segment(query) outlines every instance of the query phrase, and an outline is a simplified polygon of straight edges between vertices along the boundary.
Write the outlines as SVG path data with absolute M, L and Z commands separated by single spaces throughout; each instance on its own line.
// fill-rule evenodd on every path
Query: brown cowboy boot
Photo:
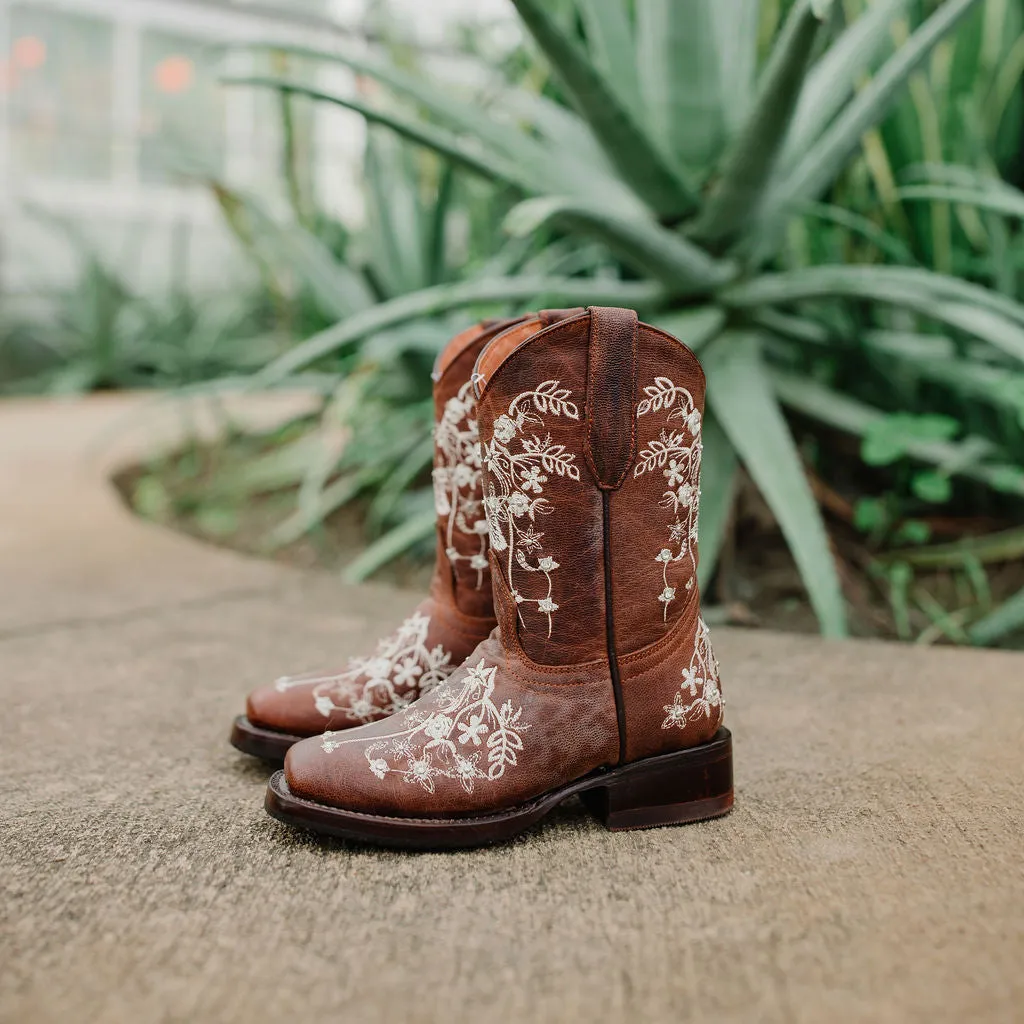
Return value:
M 500 625 L 444 683 L 386 721 L 296 744 L 267 790 L 267 811 L 284 821 L 351 838 L 414 847 L 472 846 L 505 839 L 536 821 L 564 798 L 575 793 L 613 830 L 695 821 L 723 814 L 732 806 L 731 737 L 721 725 L 723 707 L 716 663 L 702 617 L 697 582 L 697 529 L 704 377 L 695 356 L 680 342 L 622 309 L 594 308 L 544 330 L 537 319 L 511 327 L 489 344 L 477 361 L 476 382 L 496 611 Z
M 433 479 L 438 520 L 438 547 L 430 594 L 394 632 L 380 640 L 372 657 L 351 659 L 343 670 L 286 676 L 248 696 L 246 714 L 236 718 L 229 739 L 238 750 L 270 760 L 282 761 L 289 747 L 304 737 L 322 734 L 326 729 L 342 730 L 389 716 L 447 678 L 495 625 L 488 556 L 488 533 L 483 508 L 474 390 L 470 379 L 477 357 L 489 341 L 509 326 L 530 318 L 486 322 L 465 330 L 450 341 L 438 356 L 434 369 L 435 441 Z M 578 310 L 550 310 L 538 314 L 547 324 Z

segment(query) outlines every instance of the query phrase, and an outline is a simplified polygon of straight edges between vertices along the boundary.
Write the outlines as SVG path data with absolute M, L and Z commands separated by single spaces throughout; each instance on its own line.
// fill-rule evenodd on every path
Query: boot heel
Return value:
M 580 797 L 586 807 L 611 830 L 627 830 L 698 821 L 726 814 L 733 805 L 732 736 L 726 728 L 720 728 L 712 740 L 697 747 L 632 763 L 610 772 L 608 782 L 581 792 Z

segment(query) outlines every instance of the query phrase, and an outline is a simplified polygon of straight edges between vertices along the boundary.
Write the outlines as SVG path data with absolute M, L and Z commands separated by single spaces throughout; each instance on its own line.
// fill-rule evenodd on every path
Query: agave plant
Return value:
M 886 413 L 857 398 L 839 395 L 802 373 L 799 345 L 837 343 L 842 331 L 816 312 L 823 301 L 879 311 L 880 323 L 894 309 L 922 343 L 899 354 L 918 369 L 942 358 L 952 373 L 969 345 L 973 363 L 1003 370 L 1024 360 L 1024 308 L 1008 295 L 926 268 L 890 264 L 790 266 L 785 258 L 793 219 L 824 197 L 861 153 L 864 137 L 882 123 L 934 49 L 980 0 L 945 0 L 908 28 L 920 5 L 909 0 L 877 0 L 848 25 L 831 0 L 795 0 L 779 27 L 771 24 L 780 4 L 745 0 L 643 0 L 583 0 L 554 7 L 539 0 L 513 0 L 522 22 L 549 63 L 556 87 L 540 95 L 487 83 L 483 99 L 409 73 L 384 60 L 339 51 L 317 54 L 376 79 L 406 104 L 337 95 L 281 78 L 249 80 L 344 106 L 521 195 L 505 224 L 513 235 L 525 236 L 553 223 L 573 238 L 598 239 L 625 270 L 627 280 L 544 277 L 486 278 L 424 289 L 350 316 L 268 366 L 260 379 L 271 382 L 353 344 L 366 335 L 430 313 L 478 303 L 560 301 L 629 304 L 700 351 L 709 379 L 704 492 L 701 514 L 702 574 L 710 573 L 730 513 L 737 467 L 742 462 L 775 514 L 799 568 L 823 633 L 840 636 L 847 630 L 844 603 L 828 536 L 783 407 L 863 435 Z M 908 454 L 949 474 L 968 473 L 988 486 L 1024 496 L 1024 474 L 997 444 L 948 439 L 912 445 Z M 894 51 L 893 32 L 905 37 Z

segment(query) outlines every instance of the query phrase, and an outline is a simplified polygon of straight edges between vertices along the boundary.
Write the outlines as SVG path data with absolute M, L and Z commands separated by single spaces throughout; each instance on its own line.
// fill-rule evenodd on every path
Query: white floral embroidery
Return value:
M 682 670 L 682 684 L 671 705 L 664 706 L 666 717 L 662 724 L 663 730 L 675 727 L 684 728 L 688 722 L 699 720 L 701 715 L 710 719 L 717 708 L 720 715 L 725 703 L 720 687 L 719 666 L 710 643 L 709 630 L 702 617 L 698 616 L 693 656 L 689 665 Z
M 701 436 L 701 417 L 690 392 L 665 377 L 656 377 L 653 385 L 643 388 L 647 397 L 638 404 L 637 417 L 667 409 L 666 421 L 678 420 L 682 422 L 682 429 L 662 429 L 659 438 L 652 441 L 638 454 L 634 478 L 660 468 L 668 485 L 660 504 L 672 510 L 673 521 L 668 524 L 669 541 L 677 548 L 662 547 L 654 560 L 662 564 L 663 588 L 656 599 L 663 604 L 663 619 L 667 621 L 668 607 L 677 596 L 677 588 L 669 583 L 669 567 L 688 560 L 685 588 L 688 592 L 693 588 L 696 571 L 695 545 L 698 539 L 699 489 L 702 447 Z
M 499 708 L 492 700 L 497 666 L 487 666 L 484 658 L 468 668 L 459 686 L 450 682 L 437 691 L 435 710 L 426 716 L 414 709 L 400 723 L 408 727 L 369 743 L 364 751 L 370 771 L 381 781 L 390 772 L 398 773 L 405 781 L 419 784 L 433 794 L 437 777 L 457 780 L 467 792 L 473 792 L 477 780 L 494 781 L 502 777 L 506 768 L 517 764 L 517 755 L 524 747 L 522 735 L 530 726 L 521 721 L 522 709 L 507 701 Z M 360 741 L 358 735 L 328 731 L 321 740 L 322 749 L 328 754 L 348 743 Z M 481 762 L 486 751 L 486 772 Z
M 300 676 L 279 678 L 274 685 L 278 692 L 284 692 L 297 686 L 314 684 L 312 694 L 316 710 L 327 719 L 336 711 L 342 712 L 350 721 L 363 723 L 392 714 L 406 707 L 420 695 L 429 691 L 447 678 L 457 666 L 452 664 L 452 655 L 440 644 L 428 649 L 426 642 L 430 624 L 430 617 L 417 612 L 403 622 L 395 632 L 380 641 L 373 657 L 350 659 L 345 672 L 318 677 Z
M 476 415 L 476 402 L 471 381 L 467 381 L 453 398 L 447 400 L 441 419 L 435 426 L 435 465 L 432 473 L 436 510 L 439 517 L 446 517 L 446 555 L 453 564 L 465 560 L 477 574 L 477 590 L 484 585 L 484 571 L 488 568 L 487 549 L 488 529 L 481 499 L 481 458 Z M 473 554 L 462 554 L 454 544 L 456 531 L 479 544 L 479 550 Z
M 506 413 L 498 416 L 494 422 L 491 441 L 483 444 L 483 461 L 489 474 L 485 504 L 492 548 L 498 553 L 505 553 L 508 583 L 523 622 L 522 606 L 532 604 L 547 617 L 548 635 L 552 632 L 552 616 L 559 606 L 553 599 L 552 574 L 560 565 L 551 555 L 538 555 L 536 562 L 531 562 L 528 553 L 541 550 L 543 533 L 535 530 L 536 516 L 552 514 L 554 507 L 543 495 L 545 485 L 553 474 L 579 481 L 580 477 L 574 454 L 567 452 L 563 444 L 553 444 L 551 434 L 526 436 L 526 428 L 544 427 L 543 413 L 579 420 L 578 408 L 570 399 L 570 390 L 561 388 L 559 380 L 547 380 L 533 390 L 522 393 L 511 402 Z M 547 592 L 542 598 L 525 598 L 515 586 L 515 568 L 530 573 L 543 573 L 547 581 Z M 514 441 L 518 450 L 512 451 Z

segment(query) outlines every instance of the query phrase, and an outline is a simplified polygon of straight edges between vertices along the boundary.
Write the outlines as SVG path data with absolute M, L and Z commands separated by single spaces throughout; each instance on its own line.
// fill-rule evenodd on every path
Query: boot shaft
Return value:
M 434 409 L 434 449 L 432 478 L 437 518 L 437 556 L 432 592 L 467 616 L 482 618 L 494 617 L 488 550 L 488 527 L 484 512 L 475 389 L 471 380 L 479 354 L 493 339 L 523 323 L 551 324 L 583 310 L 579 309 L 547 310 L 517 318 L 484 321 L 456 335 L 438 355 L 432 374 Z
M 620 761 L 695 743 L 696 734 L 713 733 L 722 716 L 717 669 L 700 613 L 697 530 L 705 379 L 694 353 L 665 332 L 639 322 L 632 311 L 596 308 L 552 326 L 526 320 L 497 337 L 479 356 L 476 372 L 485 507 L 489 521 L 496 611 L 504 643 L 518 649 L 531 668 L 591 664 L 611 678 L 619 720 Z

